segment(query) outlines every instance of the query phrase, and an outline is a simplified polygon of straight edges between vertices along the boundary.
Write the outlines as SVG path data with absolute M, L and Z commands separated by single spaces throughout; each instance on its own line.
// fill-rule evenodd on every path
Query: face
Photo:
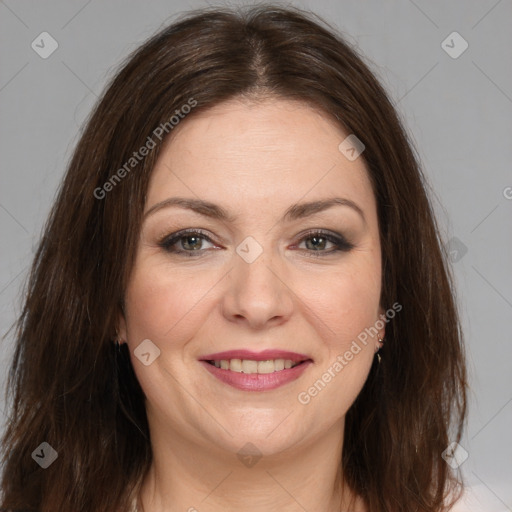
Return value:
M 258 103 L 227 102 L 182 122 L 162 150 L 150 181 L 136 260 L 125 296 L 125 313 L 118 330 L 129 346 L 135 372 L 145 394 L 150 429 L 219 453 L 234 453 L 250 441 L 266 456 L 303 448 L 338 428 L 342 432 L 345 414 L 363 386 L 372 363 L 378 336 L 369 336 L 363 344 L 361 334 L 380 320 L 381 260 L 376 202 L 362 157 L 350 162 L 337 148 L 347 135 L 331 120 L 306 105 L 278 98 Z

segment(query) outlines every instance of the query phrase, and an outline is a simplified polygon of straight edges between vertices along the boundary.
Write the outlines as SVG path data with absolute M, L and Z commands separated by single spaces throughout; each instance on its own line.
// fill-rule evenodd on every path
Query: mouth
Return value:
M 297 362 L 287 359 L 262 360 L 258 361 L 249 359 L 241 359 L 235 358 L 233 359 L 209 360 L 204 361 L 207 363 L 223 370 L 247 374 L 268 374 L 294 368 L 299 365 L 311 360 L 309 359 Z
M 250 351 L 238 350 L 208 355 L 200 358 L 200 362 L 211 374 L 224 383 L 236 388 L 247 391 L 259 391 L 272 390 L 298 378 L 314 360 L 307 355 L 290 352 L 271 350 L 255 353 Z

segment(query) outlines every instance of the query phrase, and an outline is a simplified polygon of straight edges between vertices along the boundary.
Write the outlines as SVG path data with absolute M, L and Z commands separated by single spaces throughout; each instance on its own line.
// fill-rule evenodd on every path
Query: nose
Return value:
M 228 275 L 228 288 L 223 297 L 223 315 L 228 321 L 240 324 L 244 324 L 254 330 L 259 330 L 285 323 L 292 315 L 294 304 L 294 294 L 291 287 L 291 283 L 287 282 L 286 273 L 283 268 L 274 268 L 271 259 L 264 251 L 252 264 L 245 261 L 237 255 L 234 256 L 234 267 Z

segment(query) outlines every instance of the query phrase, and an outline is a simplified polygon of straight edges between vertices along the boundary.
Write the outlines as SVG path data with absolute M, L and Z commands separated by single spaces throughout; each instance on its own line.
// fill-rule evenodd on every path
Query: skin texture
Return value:
M 258 511 L 345 511 L 350 493 L 341 496 L 336 481 L 343 443 L 344 417 L 366 380 L 377 345 L 376 336 L 305 406 L 296 397 L 316 382 L 367 326 L 373 326 L 383 312 L 379 304 L 381 288 L 381 259 L 376 202 L 362 157 L 350 162 L 337 147 L 346 136 L 333 121 L 305 104 L 281 99 L 269 99 L 259 102 L 231 100 L 182 122 L 165 145 L 151 177 L 145 212 L 171 196 L 207 200 L 221 206 L 238 219 L 225 223 L 176 206 L 159 208 L 144 219 L 136 260 L 126 292 L 124 316 L 119 321 L 119 337 L 129 345 L 135 372 L 145 394 L 154 461 L 142 488 L 141 497 L 145 512 L 196 510 L 206 512 L 233 510 Z M 308 354 L 314 361 L 298 379 L 272 391 L 240 391 L 214 378 L 198 361 L 203 354 L 241 348 L 250 350 L 279 349 Z M 201 248 L 190 257 L 166 251 L 158 242 L 182 229 L 203 229 L 213 241 L 193 242 Z M 281 220 L 285 212 L 292 204 L 334 197 L 348 198 L 359 206 L 365 218 L 349 206 L 336 206 L 297 220 Z M 310 228 L 343 234 L 355 248 L 331 253 L 332 242 L 316 251 L 304 236 Z M 238 245 L 250 235 L 264 250 L 253 263 L 248 263 L 235 252 Z M 147 367 L 132 353 L 145 338 L 151 340 L 162 353 Z M 243 464 L 236 455 L 248 443 L 254 444 L 263 456 L 252 468 Z M 184 250 L 184 238 L 173 247 Z M 364 510 L 359 502 L 349 510 Z

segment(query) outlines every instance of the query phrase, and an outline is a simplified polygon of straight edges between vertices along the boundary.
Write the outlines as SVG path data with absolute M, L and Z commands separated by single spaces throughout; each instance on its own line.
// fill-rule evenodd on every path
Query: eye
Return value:
M 342 251 L 346 252 L 352 249 L 355 246 L 349 242 L 340 234 L 339 234 L 317 230 L 315 231 L 311 231 L 301 238 L 300 242 L 297 246 L 297 248 L 308 251 L 311 255 L 318 256 L 323 256 Z
M 167 252 L 190 257 L 200 257 L 206 250 L 211 249 L 218 248 L 207 234 L 201 230 L 183 230 L 167 236 L 160 241 L 158 245 Z M 325 256 L 342 251 L 347 252 L 355 246 L 349 242 L 340 234 L 318 230 L 313 230 L 305 234 L 300 240 L 296 247 L 306 252 L 312 256 Z
M 199 256 L 202 252 L 215 246 L 207 234 L 206 234 L 200 230 L 184 230 L 171 234 L 160 241 L 158 245 L 166 251 L 170 253 L 180 254 L 188 256 Z M 209 246 L 205 246 L 205 244 L 210 244 Z

